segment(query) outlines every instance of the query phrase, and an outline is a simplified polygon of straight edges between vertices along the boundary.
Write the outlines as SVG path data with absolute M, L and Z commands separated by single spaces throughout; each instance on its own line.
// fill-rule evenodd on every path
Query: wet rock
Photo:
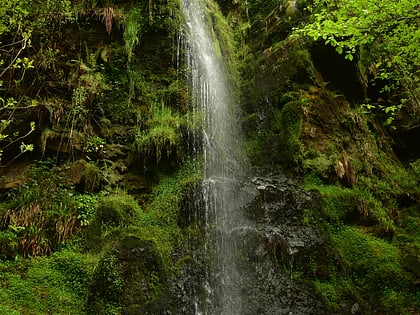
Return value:
M 258 176 L 250 182 L 236 185 L 238 199 L 243 194 L 248 196 L 245 206 L 236 210 L 244 212 L 245 218 L 237 222 L 227 237 L 216 234 L 216 239 L 228 241 L 238 254 L 234 262 L 236 266 L 222 284 L 217 273 L 212 275 L 212 268 L 207 266 L 215 258 L 208 254 L 213 252 L 217 244 L 206 242 L 204 234 L 200 242 L 191 247 L 191 260 L 181 268 L 181 275 L 172 286 L 172 291 L 178 302 L 179 308 L 172 314 L 185 314 L 196 313 L 196 309 L 205 309 L 208 314 L 228 314 L 223 303 L 229 303 L 221 292 L 230 292 L 231 296 L 241 297 L 241 303 L 235 303 L 234 314 L 252 315 L 329 314 L 313 287 L 307 283 L 292 279 L 292 271 L 298 267 L 305 273 L 310 257 L 316 257 L 324 252 L 325 237 L 321 232 L 302 223 L 303 210 L 313 202 L 312 194 L 304 191 L 285 176 Z M 221 264 L 230 270 L 231 266 L 225 266 L 223 256 Z M 202 234 L 207 230 L 202 229 Z

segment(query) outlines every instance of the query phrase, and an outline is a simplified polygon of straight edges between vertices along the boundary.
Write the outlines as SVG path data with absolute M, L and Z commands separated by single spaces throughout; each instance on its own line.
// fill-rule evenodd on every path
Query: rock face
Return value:
M 247 315 L 318 314 L 329 314 L 315 292 L 314 288 L 295 278 L 295 269 L 304 274 L 311 274 L 309 260 L 321 254 L 327 255 L 324 249 L 326 238 L 321 231 L 302 224 L 302 215 L 304 210 L 316 202 L 316 196 L 301 190 L 289 179 L 279 176 L 261 176 L 253 179 L 251 184 L 244 185 L 250 194 L 254 195 L 252 201 L 242 210 L 251 224 L 237 228 L 232 231 L 238 249 L 239 257 L 237 263 L 241 276 L 236 288 L 242 297 L 241 314 Z M 172 287 L 173 294 L 179 301 L 180 308 L 176 314 L 194 313 L 194 303 L 198 297 L 206 294 L 200 286 L 205 270 L 204 264 L 209 261 L 209 253 L 200 252 L 200 245 L 193 244 L 191 254 L 193 258 L 186 263 L 179 279 L 175 280 Z M 207 311 L 212 315 L 219 306 L 209 305 Z M 218 288 L 210 284 L 210 288 L 204 289 L 207 293 Z
M 280 176 L 255 177 L 252 182 L 256 187 L 258 194 L 252 206 L 247 209 L 249 216 L 253 216 L 256 223 L 256 230 L 244 237 L 243 248 L 247 248 L 248 256 L 244 263 L 244 267 L 247 271 L 244 284 L 248 291 L 254 294 L 243 293 L 250 297 L 244 314 L 328 314 L 313 289 L 302 282 L 294 280 L 293 272 L 296 266 L 308 268 L 308 260 L 318 251 L 322 250 L 325 238 L 320 231 L 304 225 L 302 221 L 302 214 L 312 201 L 311 195 L 302 191 L 288 179 Z

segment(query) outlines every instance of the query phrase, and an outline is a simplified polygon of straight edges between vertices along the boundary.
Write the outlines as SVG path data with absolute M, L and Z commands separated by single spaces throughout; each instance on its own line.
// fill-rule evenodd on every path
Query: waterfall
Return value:
M 203 156 L 203 180 L 195 195 L 189 197 L 194 201 L 192 207 L 190 245 L 185 267 L 180 274 L 182 280 L 176 281 L 173 292 L 179 300 L 179 314 L 212 315 L 312 315 L 328 314 L 311 286 L 294 281 L 293 273 L 307 264 L 308 253 L 320 250 L 324 240 L 316 230 L 301 223 L 303 211 L 312 201 L 310 194 L 301 190 L 289 179 L 281 175 L 261 170 L 252 173 L 244 151 L 244 145 L 238 121 L 238 103 L 235 85 L 219 44 L 222 31 L 216 23 L 215 5 L 212 0 L 180 0 L 184 22 L 180 32 L 179 58 L 182 62 L 189 88 L 187 92 L 191 116 L 189 135 L 192 153 Z
M 184 40 L 185 59 L 190 87 L 191 109 L 194 113 L 193 117 L 199 117 L 202 121 L 202 129 L 194 134 L 197 151 L 202 152 L 204 161 L 204 177 L 202 189 L 204 208 L 205 234 L 206 238 L 204 250 L 209 261 L 205 269 L 205 276 L 201 282 L 201 291 L 196 299 L 196 314 L 216 315 L 232 315 L 241 314 L 242 297 L 240 284 L 241 274 L 237 267 L 238 251 L 236 247 L 237 241 L 234 236 L 235 232 L 239 226 L 245 226 L 247 223 L 241 214 L 241 210 L 246 201 L 247 197 L 242 188 L 243 183 L 242 179 L 246 177 L 247 161 L 245 157 L 243 143 L 238 122 L 237 112 L 238 108 L 235 86 L 222 55 L 211 19 L 207 11 L 204 1 L 196 0 L 181 0 L 181 6 L 185 21 L 183 32 Z

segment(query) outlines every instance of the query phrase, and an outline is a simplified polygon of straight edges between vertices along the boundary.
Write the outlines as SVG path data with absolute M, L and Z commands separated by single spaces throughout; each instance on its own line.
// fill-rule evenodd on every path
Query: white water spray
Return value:
M 235 94 L 235 87 L 230 78 L 228 68 L 221 55 L 211 18 L 208 13 L 203 0 L 181 0 L 182 11 L 185 19 L 185 57 L 192 101 L 192 111 L 202 117 L 203 125 L 202 129 L 196 136 L 204 156 L 204 179 L 202 188 L 205 212 L 206 238 L 205 250 L 209 261 L 201 287 L 200 297 L 196 297 L 196 315 L 241 315 L 242 297 L 240 282 L 241 275 L 237 267 L 238 252 L 236 246 L 237 241 L 233 235 L 236 228 L 245 224 L 241 211 L 246 199 L 241 190 L 242 180 L 245 176 L 247 164 L 239 126 L 237 119 L 237 102 Z

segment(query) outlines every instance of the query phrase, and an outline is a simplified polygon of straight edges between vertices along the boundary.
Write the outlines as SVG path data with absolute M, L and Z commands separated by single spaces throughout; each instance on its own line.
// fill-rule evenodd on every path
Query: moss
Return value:
M 333 312 L 344 312 L 343 301 L 353 301 L 361 305 L 362 313 L 370 313 L 377 309 L 386 309 L 387 314 L 403 314 L 419 302 L 413 293 L 412 277 L 403 266 L 399 249 L 393 244 L 367 234 L 362 228 L 358 228 L 340 225 L 336 226 L 329 225 L 328 230 L 330 234 L 332 244 L 337 251 L 339 260 L 329 260 L 326 267 L 331 271 L 326 275 L 321 276 L 317 274 L 315 278 L 313 284 L 325 303 L 328 309 Z
M 100 224 L 102 229 L 105 229 L 109 227 L 127 226 L 134 223 L 138 218 L 140 212 L 142 211 L 137 203 L 133 197 L 129 195 L 122 191 L 120 191 L 113 194 L 105 196 L 100 200 L 99 200 L 95 215 L 93 220 L 98 224 Z
M 185 200 L 190 193 L 196 183 L 201 180 L 201 168 L 195 163 L 191 161 L 186 161 L 182 167 L 172 176 L 166 176 L 161 179 L 159 184 L 153 188 L 151 201 L 147 208 L 147 210 L 141 213 L 135 229 L 135 233 L 145 239 L 154 241 L 164 261 L 165 265 L 168 270 L 172 269 L 171 257 L 174 246 L 183 242 L 182 232 L 179 223 L 183 211 L 188 211 L 188 209 L 184 209 L 185 205 Z
M 338 222 L 344 220 L 350 214 L 358 210 L 356 204 L 357 200 L 355 195 L 352 190 L 335 186 L 325 186 L 321 191 L 323 198 L 322 200 L 323 204 L 322 208 L 322 212 L 327 220 L 331 222 Z
M 328 179 L 328 178 L 333 167 L 333 159 L 330 154 L 329 157 L 325 154 L 316 150 L 309 150 L 309 152 L 305 152 L 305 155 L 302 164 L 303 168 L 307 174 L 313 173 L 312 174 L 321 178 Z
M 338 290 L 338 286 L 334 283 L 323 282 L 319 281 L 315 281 L 315 287 L 318 292 L 320 294 L 328 309 L 332 311 L 339 311 L 340 309 L 340 301 L 341 297 L 340 294 L 340 290 Z
M 372 300 L 376 297 L 383 298 L 388 294 L 386 290 L 391 287 L 406 294 L 410 291 L 409 276 L 402 267 L 400 262 L 401 258 L 397 247 L 383 240 L 368 235 L 357 228 L 351 227 L 341 227 L 330 231 L 333 245 L 336 247 L 347 265 L 355 285 L 370 293 L 369 295 Z
M 121 299 L 121 295 L 123 292 L 124 280 L 118 269 L 118 259 L 115 252 L 112 252 L 105 255 L 99 262 L 95 269 L 92 280 L 90 292 L 88 299 L 89 309 L 99 314 L 106 304 L 110 304 L 114 306 L 119 306 Z
M 154 241 L 145 240 L 140 237 L 131 230 L 120 237 L 118 241 L 107 251 L 99 262 L 95 269 L 89 291 L 88 303 L 90 312 L 97 314 L 106 313 L 108 308 L 119 309 L 123 313 L 129 312 L 134 309 L 138 310 L 160 298 L 167 293 L 167 276 L 161 256 Z
M 52 257 L 43 257 L 33 258 L 29 260 L 23 260 L 6 263 L 2 262 L 0 265 L 2 276 L 0 283 L 0 296 L 2 297 L 0 310 L 7 310 L 6 314 L 46 314 L 50 313 L 59 314 L 85 314 L 85 295 L 87 286 L 95 261 L 82 254 L 71 253 L 67 252 L 62 254 L 58 252 Z
M 293 101 L 288 103 L 280 110 L 273 108 L 269 118 L 261 128 L 254 128 L 248 132 L 250 135 L 247 141 L 247 152 L 253 163 L 259 166 L 266 164 L 276 165 L 285 170 L 298 165 L 301 159 L 302 147 L 300 140 L 300 136 L 303 112 L 303 101 Z M 250 129 L 258 118 L 254 113 L 248 116 L 246 124 L 249 124 Z
M 279 134 L 278 140 L 279 146 L 279 159 L 285 167 L 295 165 L 300 159 L 301 150 L 302 150 L 301 144 L 299 139 L 302 125 L 303 111 L 303 103 L 300 101 L 293 101 L 285 104 L 281 111 L 275 111 L 272 126 L 272 130 L 278 130 Z

